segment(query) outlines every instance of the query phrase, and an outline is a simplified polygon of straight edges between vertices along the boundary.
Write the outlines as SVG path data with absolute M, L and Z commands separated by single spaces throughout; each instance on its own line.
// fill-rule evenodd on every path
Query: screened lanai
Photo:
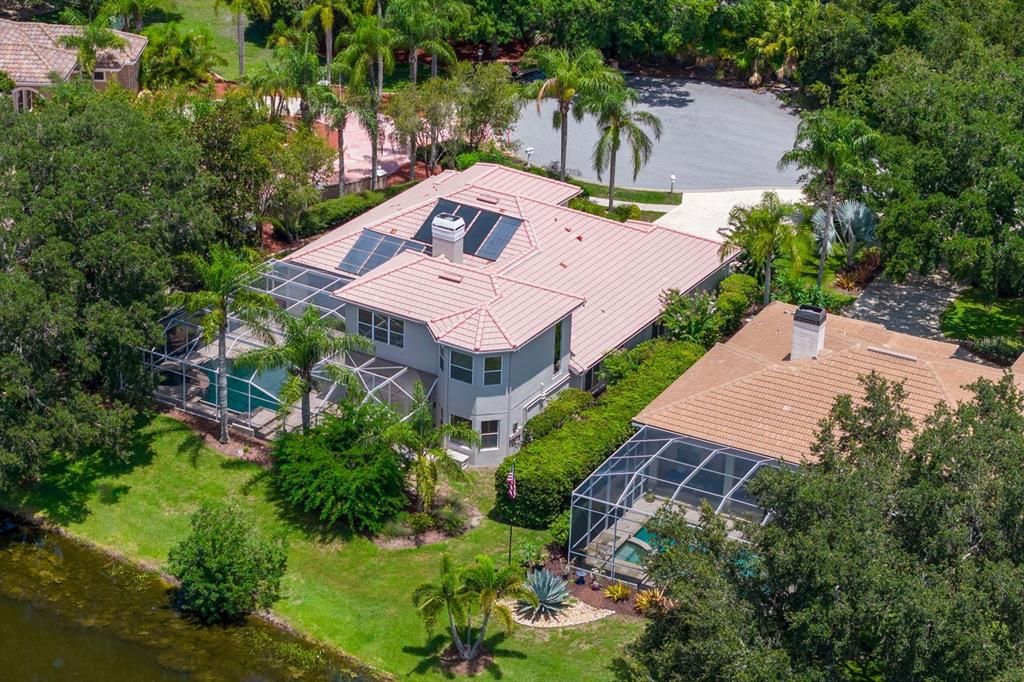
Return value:
M 643 561 L 649 553 L 656 550 L 658 538 L 647 529 L 648 520 L 664 505 L 673 503 L 693 526 L 699 522 L 702 501 L 706 501 L 732 524 L 741 519 L 763 524 L 767 515 L 746 491 L 746 485 L 756 473 L 765 467 L 788 466 L 779 460 L 650 427 L 645 425 L 625 444 L 605 461 L 573 492 L 569 551 L 571 559 L 578 568 L 636 584 L 646 583 Z
M 216 420 L 217 391 L 216 374 L 218 353 L 217 340 L 209 343 L 203 338 L 198 316 L 179 309 L 163 319 L 164 343 L 143 352 L 146 365 L 157 376 L 156 398 L 183 411 Z M 301 424 L 298 408 L 281 417 L 277 395 L 286 377 L 285 369 L 261 372 L 237 370 L 231 366 L 231 359 L 250 349 L 262 347 L 263 343 L 241 319 L 230 317 L 227 337 L 228 375 L 227 385 L 229 417 L 232 424 L 258 437 L 269 438 L 280 428 L 294 429 Z M 318 383 L 311 402 L 314 416 L 322 413 L 346 395 L 346 388 L 328 377 L 323 368 L 327 363 L 352 369 L 365 395 L 363 400 L 374 400 L 392 405 L 401 415 L 408 412 L 415 384 L 419 381 L 430 396 L 437 376 L 359 352 L 346 352 L 325 360 L 315 374 Z M 344 303 L 332 294 L 353 279 L 347 276 L 335 275 L 292 263 L 273 260 L 265 264 L 264 271 L 248 288 L 270 294 L 279 306 L 294 315 L 300 315 L 310 306 L 315 307 L 322 317 L 332 316 L 344 321 Z

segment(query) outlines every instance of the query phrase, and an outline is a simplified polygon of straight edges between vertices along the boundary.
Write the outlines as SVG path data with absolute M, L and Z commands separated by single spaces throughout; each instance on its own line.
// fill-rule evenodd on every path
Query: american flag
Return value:
M 510 470 L 507 476 L 508 495 L 510 499 L 514 500 L 517 496 L 516 483 L 514 471 L 514 465 Z

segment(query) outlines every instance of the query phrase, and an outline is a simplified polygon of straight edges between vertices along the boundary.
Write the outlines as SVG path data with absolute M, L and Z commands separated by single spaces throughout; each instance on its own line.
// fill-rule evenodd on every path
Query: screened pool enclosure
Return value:
M 699 522 L 702 501 L 706 501 L 731 524 L 740 519 L 763 524 L 767 516 L 746 491 L 746 485 L 756 473 L 765 467 L 787 466 L 778 460 L 645 426 L 573 491 L 569 553 L 576 568 L 637 584 L 646 583 L 643 561 L 649 553 L 656 550 L 657 539 L 646 526 L 650 518 L 666 504 L 673 504 L 693 526 Z
M 164 343 L 144 351 L 145 363 L 157 378 L 156 399 L 189 413 L 215 420 L 217 416 L 217 342 L 207 343 L 202 334 L 197 317 L 179 309 L 163 319 Z M 281 427 L 292 429 L 302 424 L 297 407 L 281 419 L 277 395 L 287 376 L 284 369 L 261 372 L 239 370 L 231 366 L 231 359 L 248 350 L 264 345 L 240 319 L 233 317 L 229 321 L 227 344 L 229 369 L 227 386 L 229 418 L 232 425 L 259 437 L 269 438 Z M 330 363 L 351 369 L 365 393 L 363 400 L 374 400 L 390 404 L 401 414 L 407 414 L 416 382 L 421 382 L 429 397 L 434 387 L 436 376 L 362 353 L 349 351 L 325 360 L 315 374 L 317 383 L 311 402 L 315 417 L 345 396 L 345 387 L 329 378 L 322 368 Z M 281 261 L 269 261 L 265 271 L 249 288 L 269 294 L 282 309 L 299 316 L 309 307 L 315 308 L 322 317 L 332 316 L 344 321 L 344 303 L 332 294 L 352 279 Z

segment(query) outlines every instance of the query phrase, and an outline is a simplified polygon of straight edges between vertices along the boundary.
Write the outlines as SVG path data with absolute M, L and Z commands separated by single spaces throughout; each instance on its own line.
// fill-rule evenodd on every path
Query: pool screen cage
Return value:
M 216 373 L 218 353 L 218 341 L 206 342 L 199 324 L 200 315 L 178 310 L 162 319 L 164 344 L 144 350 L 144 363 L 156 376 L 155 399 L 187 412 L 213 420 L 217 419 Z M 236 371 L 230 367 L 231 359 L 246 351 L 265 345 L 241 319 L 231 316 L 228 323 L 227 348 L 229 371 L 227 392 L 230 424 L 258 437 L 270 439 L 280 428 L 293 429 L 301 425 L 300 411 L 296 407 L 282 419 L 279 410 L 278 392 L 286 377 L 284 370 L 264 372 Z M 346 395 L 346 386 L 331 379 L 323 368 L 328 364 L 346 367 L 354 373 L 365 394 L 363 399 L 391 404 L 401 416 L 408 414 L 415 384 L 421 382 L 429 398 L 433 393 L 436 376 L 353 350 L 324 360 L 314 373 L 316 387 L 310 400 L 315 419 Z M 344 321 L 344 303 L 332 294 L 352 280 L 348 277 L 337 276 L 292 263 L 272 260 L 265 264 L 265 271 L 247 287 L 269 294 L 281 308 L 294 315 L 301 315 L 310 305 L 318 310 L 322 318 L 332 316 Z M 279 330 L 271 328 L 276 337 Z
M 786 466 L 782 461 L 643 425 L 631 439 L 605 461 L 573 491 L 569 549 L 570 559 L 576 568 L 594 574 L 639 585 L 648 583 L 642 560 L 654 549 L 651 542 L 657 539 L 646 529 L 647 522 L 664 505 L 673 505 L 692 526 L 699 523 L 702 501 L 706 501 L 732 525 L 739 519 L 760 523 L 765 523 L 768 517 L 746 490 L 747 483 L 761 468 Z

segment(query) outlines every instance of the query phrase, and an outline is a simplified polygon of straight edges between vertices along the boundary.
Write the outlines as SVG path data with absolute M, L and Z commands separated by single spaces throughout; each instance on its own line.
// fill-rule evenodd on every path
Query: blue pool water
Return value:
M 244 413 L 257 410 L 262 407 L 277 411 L 279 404 L 276 398 L 287 376 L 287 371 L 283 369 L 268 370 L 257 373 L 252 380 L 252 386 L 245 380 L 252 374 L 251 370 L 240 371 L 235 369 L 228 360 L 228 408 L 233 411 Z M 210 381 L 202 399 L 206 402 L 217 405 L 216 369 L 217 360 L 213 359 L 203 364 Z
M 652 546 L 656 544 L 658 539 L 657 535 L 649 531 L 646 527 L 642 527 L 635 535 L 636 538 Z
M 628 539 L 616 550 L 615 555 L 616 559 L 622 561 L 637 565 L 641 565 L 648 554 L 647 550 Z

